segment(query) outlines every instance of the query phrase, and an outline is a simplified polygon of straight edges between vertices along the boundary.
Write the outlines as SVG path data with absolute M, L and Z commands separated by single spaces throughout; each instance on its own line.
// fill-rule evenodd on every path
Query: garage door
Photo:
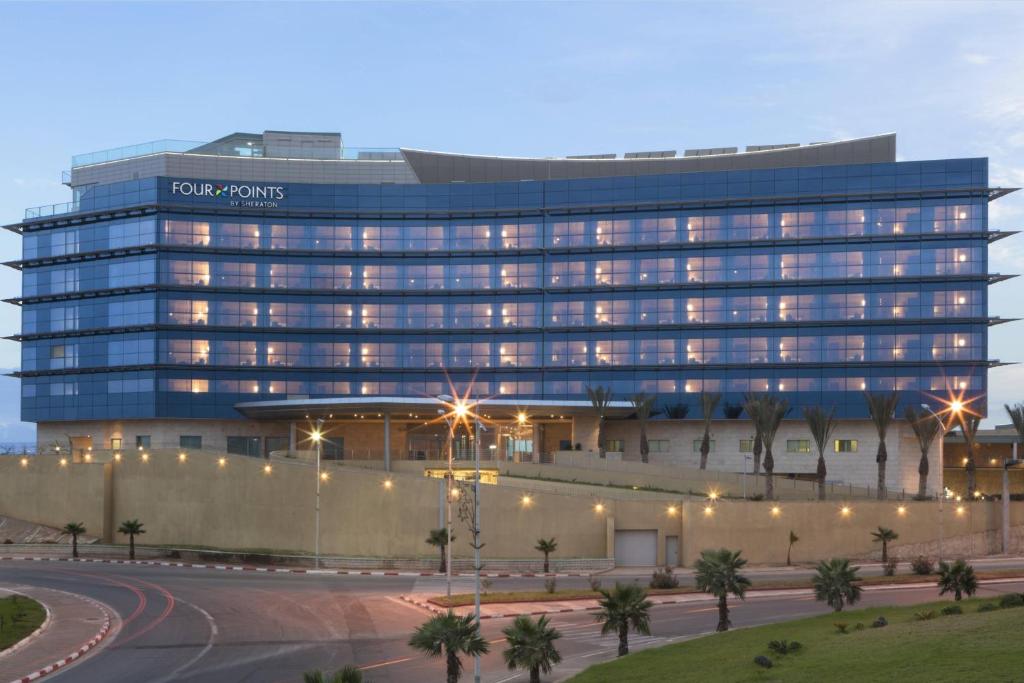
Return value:
M 655 566 L 657 558 L 657 530 L 616 530 L 615 535 L 615 558 L 616 566 L 622 567 L 635 566 Z

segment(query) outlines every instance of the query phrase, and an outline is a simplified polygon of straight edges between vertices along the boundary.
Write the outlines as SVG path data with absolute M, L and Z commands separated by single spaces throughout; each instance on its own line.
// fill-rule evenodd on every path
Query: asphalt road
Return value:
M 299 683 L 303 671 L 315 668 L 333 670 L 351 662 L 363 668 L 367 680 L 376 683 L 416 683 L 444 680 L 441 662 L 425 658 L 405 645 L 412 629 L 427 618 L 426 612 L 398 600 L 398 594 L 434 589 L 443 593 L 443 578 L 294 575 L 121 565 L 7 561 L 0 563 L 0 585 L 31 584 L 83 594 L 109 605 L 121 615 L 122 628 L 106 645 L 80 663 L 47 678 L 92 683 L 188 681 L 193 682 Z M 602 637 L 590 613 L 553 614 L 552 622 L 565 634 L 559 645 L 565 661 L 556 672 L 558 681 L 596 662 L 615 656 L 615 636 Z M 664 644 L 708 632 L 716 623 L 715 605 L 708 603 L 658 606 L 652 611 L 652 637 L 632 637 L 633 649 Z M 733 606 L 734 626 L 747 626 L 823 613 L 827 608 L 807 597 L 752 597 Z M 494 649 L 483 661 L 483 680 L 489 683 L 525 681 L 528 677 L 507 671 L 501 659 L 501 630 L 509 620 L 484 620 L 482 630 Z M 867 606 L 921 602 L 936 598 L 936 589 L 898 589 L 865 593 L 862 603 Z M 1024 590 L 1023 582 L 982 588 L 990 594 Z M 467 589 L 473 583 L 464 577 L 455 590 Z M 472 661 L 468 659 L 465 680 L 472 681 Z M 495 579 L 494 591 L 510 587 Z

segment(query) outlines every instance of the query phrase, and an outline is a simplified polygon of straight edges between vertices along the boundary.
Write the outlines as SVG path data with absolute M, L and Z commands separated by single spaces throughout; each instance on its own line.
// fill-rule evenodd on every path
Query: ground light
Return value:
M 268 475 L 272 473 L 272 467 L 270 464 L 266 464 L 263 468 L 263 472 Z
M 897 507 L 897 514 L 901 516 L 905 516 L 907 512 L 907 508 L 905 506 L 901 505 Z
M 140 455 L 142 462 L 146 463 L 149 459 L 149 454 L 144 452 Z
M 218 465 L 220 468 L 224 468 L 226 466 L 227 462 L 226 458 L 225 457 L 221 457 L 219 458 L 218 459 Z
M 605 508 L 603 504 L 602 503 L 598 503 L 594 505 L 594 511 L 599 514 L 603 512 Z
M 521 503 L 524 507 L 528 507 L 531 505 L 532 501 L 531 497 L 528 495 L 523 495 L 521 499 Z
M 184 463 L 187 461 L 187 454 L 183 452 L 179 453 L 178 458 L 179 462 Z
M 385 479 L 382 483 L 383 486 L 385 490 L 391 490 L 393 486 L 393 481 L 390 479 Z
M 840 508 L 840 514 L 845 517 L 851 516 L 852 512 L 852 511 L 850 507 L 845 505 Z
M 23 468 L 27 467 L 29 463 L 28 458 L 24 457 L 22 457 L 20 461 L 20 463 Z
M 66 467 L 67 465 L 67 459 L 63 457 L 61 457 L 59 463 L 61 467 Z
M 710 505 L 706 505 L 703 510 L 705 516 L 710 516 L 712 515 L 714 510 L 712 506 Z
M 776 506 L 772 506 L 770 512 L 773 517 L 777 517 L 781 515 L 781 509 L 779 506 L 775 505 Z
M 669 516 L 674 516 L 678 513 L 678 508 L 674 505 L 669 505 L 667 509 L 667 512 Z

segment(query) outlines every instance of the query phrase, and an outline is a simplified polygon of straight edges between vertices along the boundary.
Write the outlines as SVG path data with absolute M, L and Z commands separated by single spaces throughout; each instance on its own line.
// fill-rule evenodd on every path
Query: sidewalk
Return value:
M 47 611 L 47 617 L 40 629 L 12 648 L 0 654 L 0 682 L 24 683 L 35 680 L 72 663 L 100 644 L 111 632 L 115 620 L 110 609 L 93 600 L 62 591 L 16 585 L 0 587 L 0 594 L 18 593 L 32 598 L 43 604 Z

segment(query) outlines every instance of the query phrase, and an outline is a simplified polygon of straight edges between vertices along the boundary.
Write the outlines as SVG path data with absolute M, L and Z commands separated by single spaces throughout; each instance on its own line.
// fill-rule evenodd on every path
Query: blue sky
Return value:
M 0 224 L 18 221 L 27 206 L 69 201 L 71 193 L 58 182 L 72 154 L 163 138 L 212 139 L 232 131 L 273 129 L 341 131 L 348 146 L 403 146 L 477 153 L 548 155 L 815 141 L 896 131 L 899 159 L 989 156 L 993 185 L 1024 187 L 1024 2 L 919 2 L 889 3 L 425 3 L 369 4 L 233 3 L 0 3 Z M 990 405 L 1024 400 L 1024 369 L 1015 365 L 990 372 Z M 991 314 L 1024 318 L 1023 278 L 991 288 Z M 992 328 L 990 357 L 1024 360 L 1023 323 Z M 990 248 L 991 271 L 1024 273 L 1024 236 L 998 242 Z M 992 228 L 1024 228 L 1023 191 L 991 205 Z M 0 332 L 7 336 L 18 329 L 16 308 L 0 307 Z M 0 293 L 4 299 L 19 293 L 17 273 L 0 271 Z M 5 233 L 0 239 L 2 261 L 19 257 L 18 238 Z M 18 365 L 17 344 L 1 341 L 0 368 Z

